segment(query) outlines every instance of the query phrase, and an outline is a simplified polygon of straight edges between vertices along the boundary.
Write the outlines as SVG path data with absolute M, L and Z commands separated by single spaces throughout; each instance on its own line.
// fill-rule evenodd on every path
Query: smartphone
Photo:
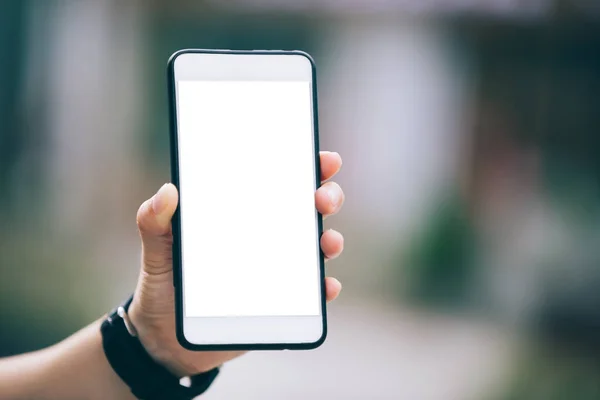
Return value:
M 320 184 L 316 74 L 315 64 L 309 55 L 300 51 L 248 51 L 188 49 L 174 53 L 168 63 L 171 128 L 170 136 L 172 181 L 179 190 L 179 205 L 172 222 L 174 277 L 177 337 L 182 346 L 191 350 L 235 350 L 312 349 L 323 343 L 327 334 L 323 256 L 319 243 L 322 232 L 322 217 L 316 210 L 314 193 Z

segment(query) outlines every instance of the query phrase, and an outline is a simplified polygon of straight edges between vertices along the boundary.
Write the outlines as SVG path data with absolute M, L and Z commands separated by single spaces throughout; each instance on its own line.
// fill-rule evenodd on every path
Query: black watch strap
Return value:
M 189 400 L 205 392 L 210 386 L 219 372 L 218 368 L 190 377 L 191 386 L 187 387 L 180 384 L 180 379 L 172 374 L 165 368 L 154 361 L 137 338 L 130 334 L 124 321 L 115 308 L 102 324 L 101 329 L 104 351 L 107 359 L 115 372 L 130 388 L 132 392 L 138 399 L 149 400 L 167 399 L 180 400 Z M 122 306 L 126 312 L 132 300 L 133 295 Z

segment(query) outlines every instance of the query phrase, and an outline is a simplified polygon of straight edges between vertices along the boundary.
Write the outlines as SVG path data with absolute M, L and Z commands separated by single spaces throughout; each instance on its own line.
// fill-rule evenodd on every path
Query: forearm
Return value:
M 35 352 L 0 360 L 0 398 L 21 399 L 59 399 L 63 400 L 74 399 L 135 399 L 129 390 L 112 369 L 104 354 L 100 329 L 101 321 L 96 321 L 63 341 L 51 347 Z

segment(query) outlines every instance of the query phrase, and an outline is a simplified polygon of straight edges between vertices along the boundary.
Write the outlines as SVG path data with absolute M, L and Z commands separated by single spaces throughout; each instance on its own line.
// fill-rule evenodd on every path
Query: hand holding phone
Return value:
M 138 212 L 137 221 L 142 243 L 142 268 L 132 304 L 129 310 L 129 316 L 145 349 L 151 356 L 178 376 L 194 375 L 211 369 L 243 353 L 243 351 L 226 351 L 200 352 L 190 351 L 180 346 L 176 337 L 175 318 L 175 300 L 173 259 L 173 239 L 171 222 L 179 203 L 179 194 L 174 184 L 165 184 L 154 196 L 142 204 Z M 324 217 L 337 213 L 342 206 L 344 195 L 339 185 L 328 180 L 338 172 L 341 166 L 341 158 L 337 153 L 320 152 L 318 159 L 320 166 L 318 173 L 322 185 L 313 193 L 316 210 Z M 337 257 L 343 249 L 343 236 L 334 230 L 328 230 L 321 235 L 320 240 L 321 250 L 326 260 Z M 327 277 L 324 282 L 325 300 L 330 301 L 337 297 L 341 289 L 341 284 L 335 278 Z M 220 166 L 232 161 L 225 151 L 216 158 L 215 174 Z M 269 208 L 267 217 L 282 219 L 294 210 L 285 207 L 283 214 L 276 214 Z M 274 283 L 284 288 L 294 283 L 279 277 Z M 282 235 L 275 231 L 269 233 L 267 239 L 274 238 L 281 239 Z M 264 180 L 274 187 L 279 184 L 267 175 Z M 294 255 L 285 255 L 287 259 L 279 260 L 282 269 L 286 267 L 286 260 Z M 230 234 L 218 239 L 230 243 Z M 288 237 L 283 236 L 285 240 L 294 241 L 294 236 Z M 221 193 L 211 193 L 215 196 L 223 197 Z M 236 248 L 232 247 L 230 252 L 235 252 Z M 240 195 L 238 201 L 244 201 Z M 265 201 L 271 200 L 265 196 Z

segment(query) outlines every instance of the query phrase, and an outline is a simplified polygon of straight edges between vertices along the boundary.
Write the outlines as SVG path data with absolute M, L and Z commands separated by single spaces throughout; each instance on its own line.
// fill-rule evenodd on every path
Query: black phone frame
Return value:
M 184 334 L 183 325 L 184 313 L 183 302 L 180 216 L 181 204 L 179 204 L 172 219 L 173 244 L 172 248 L 173 270 L 173 281 L 175 297 L 176 337 L 181 346 L 189 350 L 198 351 L 258 350 L 308 350 L 317 348 L 325 342 L 327 332 L 326 298 L 325 275 L 325 256 L 319 247 L 319 259 L 321 298 L 322 334 L 320 338 L 314 342 L 302 343 L 256 343 L 234 344 L 197 344 L 189 342 Z M 167 72 L 169 107 L 171 181 L 179 189 L 179 166 L 176 86 L 174 69 L 175 61 L 179 55 L 193 53 L 210 54 L 245 55 L 301 55 L 310 61 L 312 72 L 312 90 L 313 140 L 315 167 L 315 181 L 317 189 L 321 184 L 320 152 L 319 146 L 317 89 L 316 68 L 314 60 L 308 53 L 298 50 L 227 50 L 205 49 L 182 49 L 172 54 L 168 61 Z M 321 214 L 317 212 L 318 237 L 321 238 L 323 231 L 323 219 Z

